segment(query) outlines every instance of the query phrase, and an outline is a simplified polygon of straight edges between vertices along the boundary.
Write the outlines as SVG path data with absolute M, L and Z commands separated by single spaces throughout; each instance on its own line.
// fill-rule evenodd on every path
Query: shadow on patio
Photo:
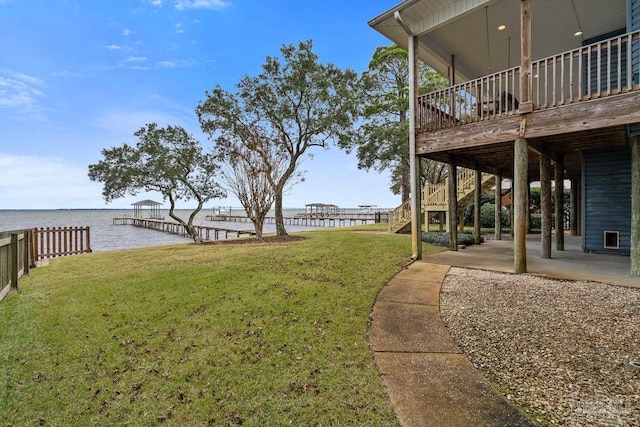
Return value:
M 565 236 L 565 251 L 555 251 L 555 239 L 552 246 L 552 259 L 540 259 L 540 235 L 527 235 L 527 260 L 528 274 L 552 278 L 585 281 L 593 281 L 610 284 L 640 288 L 640 277 L 630 277 L 630 256 L 586 253 L 581 248 L 581 236 Z M 480 246 L 470 246 L 463 250 L 443 252 L 423 257 L 425 262 L 461 267 L 513 273 L 513 240 L 508 236 L 502 240 L 487 240 Z

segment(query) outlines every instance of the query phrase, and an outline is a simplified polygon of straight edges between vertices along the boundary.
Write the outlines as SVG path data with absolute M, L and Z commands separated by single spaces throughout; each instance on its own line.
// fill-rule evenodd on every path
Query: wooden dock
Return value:
M 315 215 L 301 214 L 291 217 L 283 217 L 285 225 L 316 227 L 337 227 L 361 225 L 383 222 L 388 221 L 388 213 L 341 213 L 343 214 L 321 216 L 323 215 Z M 218 214 L 208 215 L 205 218 L 210 221 L 247 223 L 252 221 L 248 217 L 242 216 Z M 275 224 L 275 217 L 265 217 L 265 224 Z
M 176 222 L 150 218 L 116 217 L 113 220 L 113 224 L 124 225 L 131 225 L 144 228 L 161 231 L 183 236 L 187 236 L 185 228 L 180 224 Z M 255 231 L 249 230 L 238 230 L 226 228 L 214 227 L 198 225 L 193 225 L 202 240 L 213 240 L 226 239 L 230 237 L 255 236 Z

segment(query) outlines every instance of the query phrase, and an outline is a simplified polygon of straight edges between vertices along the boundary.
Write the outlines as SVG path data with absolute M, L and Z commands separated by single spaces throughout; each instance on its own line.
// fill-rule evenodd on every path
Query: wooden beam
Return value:
M 634 92 L 535 111 L 527 115 L 526 139 L 528 139 L 572 133 L 616 126 L 632 123 L 640 122 L 640 91 Z M 473 123 L 440 130 L 433 132 L 419 132 L 416 138 L 416 154 L 421 155 L 427 155 L 444 151 L 449 151 L 513 141 L 519 136 L 520 116 L 510 116 L 502 118 Z
M 447 223 L 450 241 L 449 249 L 453 251 L 457 251 L 457 200 L 458 196 L 457 185 L 457 165 L 454 163 L 449 163 L 448 168 L 448 223 Z
M 514 271 L 516 274 L 527 273 L 526 245 L 526 221 L 527 217 L 526 212 L 528 208 L 528 201 L 526 196 L 528 183 L 528 152 L 526 139 L 522 138 L 516 138 L 514 146 L 514 179 L 513 192 L 515 199 L 513 204 L 514 220 L 512 227 L 514 231 Z
M 424 132 L 419 133 L 416 138 L 416 151 L 418 155 L 425 155 L 430 153 L 481 146 L 496 143 L 502 143 L 515 140 L 518 136 L 520 118 L 516 116 L 508 116 L 510 117 L 493 120 L 489 120 L 428 133 Z
M 640 92 L 636 91 L 630 93 L 571 104 L 559 107 L 536 111 L 527 116 L 527 138 L 535 138 L 545 136 L 564 134 L 628 124 L 640 121 L 640 111 L 637 107 L 640 103 Z
M 541 205 L 541 258 L 546 259 L 551 259 L 551 242 L 552 220 L 551 173 L 551 160 L 549 155 L 547 152 L 543 152 L 540 158 Z

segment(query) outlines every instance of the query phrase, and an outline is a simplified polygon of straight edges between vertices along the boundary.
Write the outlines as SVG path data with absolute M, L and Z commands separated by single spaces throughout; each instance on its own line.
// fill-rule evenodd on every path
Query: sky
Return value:
M 161 196 L 145 192 L 106 203 L 101 195 L 102 184 L 89 181 L 88 165 L 100 162 L 102 149 L 138 142 L 134 132 L 148 123 L 183 126 L 206 146 L 211 143 L 201 131 L 194 110 L 207 91 L 219 85 L 232 92 L 243 75 L 258 75 L 266 57 L 279 55 L 281 46 L 311 39 L 320 61 L 361 72 L 365 71 L 375 47 L 391 43 L 368 26 L 367 22 L 397 4 L 400 0 L 325 0 L 319 1 L 245 0 L 0 0 L 0 209 L 128 208 L 135 201 L 150 198 L 161 201 Z M 357 170 L 357 157 L 332 146 L 328 150 L 312 149 L 313 158 L 304 159 L 301 169 L 306 171 L 304 182 L 295 185 L 284 197 L 284 207 L 302 207 L 309 203 L 332 203 L 345 208 L 366 204 L 389 208 L 400 205 L 400 198 L 389 191 L 389 173 Z M 205 206 L 241 206 L 231 194 L 227 199 L 213 199 Z M 194 203 L 181 203 L 177 207 L 190 208 Z

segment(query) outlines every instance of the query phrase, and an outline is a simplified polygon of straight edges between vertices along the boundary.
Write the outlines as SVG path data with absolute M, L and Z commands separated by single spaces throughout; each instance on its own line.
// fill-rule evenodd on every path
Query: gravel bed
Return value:
M 597 283 L 555 280 L 526 275 L 515 275 L 460 268 L 452 268 L 443 283 L 440 302 L 441 315 L 453 338 L 476 367 L 510 399 L 544 425 L 579 426 L 640 426 L 640 367 L 634 367 L 631 362 L 640 362 L 640 289 L 619 287 Z

